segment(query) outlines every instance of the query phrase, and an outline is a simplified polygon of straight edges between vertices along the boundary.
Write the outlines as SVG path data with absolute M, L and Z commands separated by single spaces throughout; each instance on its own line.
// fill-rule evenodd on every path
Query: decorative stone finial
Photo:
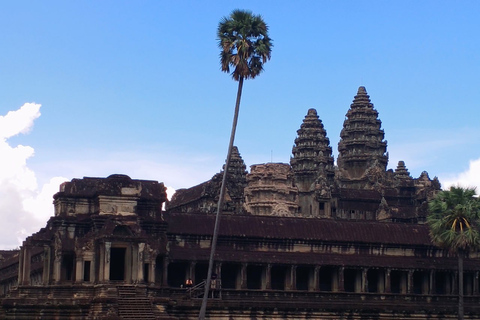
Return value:
M 411 177 L 405 165 L 404 161 L 399 161 L 396 169 L 395 170 L 395 177 L 399 179 L 406 179 L 410 178 L 411 180 Z

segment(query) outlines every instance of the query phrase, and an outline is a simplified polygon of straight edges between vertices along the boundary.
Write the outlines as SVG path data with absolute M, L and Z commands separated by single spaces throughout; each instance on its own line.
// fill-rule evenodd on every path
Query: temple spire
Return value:
M 387 143 L 384 139 L 384 132 L 381 128 L 381 122 L 378 118 L 378 114 L 370 100 L 365 87 L 360 86 L 347 114 L 341 134 L 341 139 L 338 146 L 339 154 L 337 163 L 340 170 L 341 178 L 343 183 L 359 187 L 366 187 L 361 181 L 368 181 L 369 171 L 374 170 L 381 175 L 385 172 L 388 160 L 388 156 L 386 152 Z
M 299 130 L 297 130 L 297 136 L 292 152 L 293 156 L 290 162 L 294 173 L 296 185 L 299 191 L 299 201 L 302 214 L 313 216 L 321 215 L 324 213 L 319 208 L 324 206 L 315 202 L 328 202 L 331 195 L 331 189 L 334 183 L 334 163 L 331 146 L 322 122 L 319 118 L 315 109 L 309 109 L 307 114 Z M 310 196 L 315 194 L 315 200 Z

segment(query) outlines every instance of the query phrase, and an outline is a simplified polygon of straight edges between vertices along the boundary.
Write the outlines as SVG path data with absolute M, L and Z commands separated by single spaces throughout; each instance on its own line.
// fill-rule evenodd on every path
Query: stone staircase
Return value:
M 124 320 L 134 320 L 136 319 L 155 320 L 156 318 L 154 314 L 152 304 L 150 300 L 147 296 L 145 291 L 141 292 L 134 286 L 117 286 L 118 294 L 118 315 Z

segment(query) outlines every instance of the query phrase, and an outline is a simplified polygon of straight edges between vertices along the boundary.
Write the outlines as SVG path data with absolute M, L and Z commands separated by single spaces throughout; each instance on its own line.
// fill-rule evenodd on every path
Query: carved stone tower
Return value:
M 248 186 L 245 189 L 245 206 L 247 211 L 255 215 L 286 216 L 296 216 L 298 212 L 298 206 L 296 202 L 298 192 L 293 183 L 293 175 L 290 165 L 283 163 L 268 163 L 264 164 L 252 165 L 250 174 L 247 175 Z
M 245 163 L 241 156 L 237 147 L 233 146 L 230 160 L 230 164 L 228 173 L 227 178 L 227 186 L 228 194 L 230 198 L 233 212 L 240 212 L 244 202 L 244 189 L 247 185 L 247 172 Z M 222 168 L 225 169 L 225 164 Z M 228 199 L 227 202 L 228 205 Z
M 332 155 L 332 149 L 324 127 L 315 109 L 309 109 L 307 114 L 299 130 L 297 130 L 297 136 L 292 152 L 293 156 L 290 161 L 295 177 L 295 182 L 299 192 L 299 202 L 301 214 L 305 216 L 322 216 L 329 215 L 330 209 L 331 188 L 334 182 L 334 161 Z
M 387 143 L 384 139 L 384 132 L 381 128 L 381 122 L 378 118 L 378 113 L 374 108 L 366 91 L 365 87 L 361 86 L 358 91 L 346 115 L 346 119 L 341 134 L 341 139 L 338 145 L 338 149 L 339 153 L 337 161 L 339 171 L 340 187 L 365 188 L 373 188 L 384 179 L 386 168 L 388 162 Z

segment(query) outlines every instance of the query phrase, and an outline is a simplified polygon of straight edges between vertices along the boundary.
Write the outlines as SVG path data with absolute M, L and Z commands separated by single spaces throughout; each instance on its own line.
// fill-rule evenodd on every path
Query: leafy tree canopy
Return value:
M 452 187 L 448 190 L 439 192 L 433 200 L 429 202 L 429 214 L 427 218 L 427 222 L 430 228 L 430 235 L 434 243 L 453 252 L 474 250 L 480 248 L 480 201 L 476 197 L 475 189 L 470 188 Z
M 230 72 L 230 66 L 234 69 L 231 75 L 237 82 L 240 78 L 249 79 L 253 79 L 263 71 L 263 64 L 267 62 L 271 57 L 272 41 L 268 35 L 268 27 L 260 15 L 255 15 L 248 11 L 236 9 L 232 12 L 229 17 L 225 17 L 220 21 L 217 34 L 221 51 L 220 55 L 221 65 L 221 70 L 228 73 Z

